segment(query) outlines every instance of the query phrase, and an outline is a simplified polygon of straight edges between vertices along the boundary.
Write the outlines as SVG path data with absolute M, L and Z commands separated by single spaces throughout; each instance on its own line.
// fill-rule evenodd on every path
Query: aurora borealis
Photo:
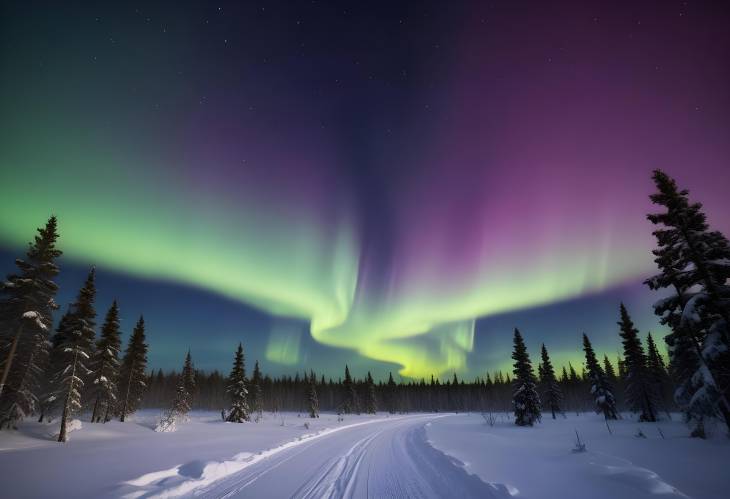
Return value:
M 0 226 L 1 270 L 10 272 L 13 259 L 51 212 L 58 216 L 66 265 L 61 277 L 62 297 L 71 298 L 87 264 L 100 267 L 100 310 L 116 295 L 129 328 L 140 311 L 149 319 L 152 365 L 172 368 L 190 346 L 202 367 L 226 368 L 234 344 L 243 340 L 250 356 L 283 373 L 310 367 L 336 374 L 345 361 L 380 372 L 390 369 L 412 377 L 458 373 L 475 375 L 504 365 L 512 327 L 520 326 L 532 351 L 543 341 L 553 347 L 558 361 L 578 357 L 579 327 L 596 336 L 594 342 L 614 352 L 618 301 L 625 300 L 643 331 L 659 328 L 649 306 L 654 297 L 639 284 L 653 270 L 651 225 L 646 221 L 651 170 L 661 166 L 704 203 L 713 227 L 730 233 L 730 93 L 730 42 L 724 9 L 712 2 L 566 3 L 560 6 L 537 2 L 352 2 L 236 2 L 98 6 L 3 4 L 0 22 Z

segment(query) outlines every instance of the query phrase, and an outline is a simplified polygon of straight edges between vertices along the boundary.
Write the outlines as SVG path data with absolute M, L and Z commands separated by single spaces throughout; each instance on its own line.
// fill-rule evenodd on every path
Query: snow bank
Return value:
M 724 496 L 730 483 L 726 469 L 730 456 L 730 443 L 719 431 L 712 440 L 689 439 L 687 426 L 678 421 L 665 421 L 657 423 L 639 423 L 632 415 L 624 414 L 624 419 L 610 422 L 613 434 L 609 434 L 602 417 L 593 414 L 554 419 L 547 418 L 533 428 L 515 426 L 509 416 L 501 415 L 495 426 L 489 426 L 480 415 L 467 415 L 437 420 L 426 427 L 429 443 L 463 463 L 465 468 L 485 481 L 508 484 L 511 494 L 530 498 L 587 497 L 599 499 L 662 497 L 708 499 Z M 577 430 L 586 446 L 586 452 L 574 452 Z M 639 428 L 646 438 L 636 438 Z

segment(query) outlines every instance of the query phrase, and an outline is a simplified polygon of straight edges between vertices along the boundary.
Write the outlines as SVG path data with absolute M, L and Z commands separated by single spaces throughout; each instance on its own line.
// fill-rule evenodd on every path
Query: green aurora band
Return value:
M 632 257 L 644 249 L 637 247 L 609 251 L 609 246 L 567 251 L 559 247 L 541 249 L 539 258 L 526 259 L 519 265 L 505 261 L 484 261 L 469 281 L 440 293 L 439 275 L 422 272 L 422 280 L 405 283 L 384 301 L 358 293 L 359 245 L 356 228 L 348 217 L 342 217 L 335 231 L 322 231 L 315 216 L 284 206 L 272 213 L 253 205 L 227 206 L 219 200 L 199 199 L 194 190 L 159 175 L 160 169 L 148 168 L 144 176 L 130 174 L 124 162 L 95 162 L 89 151 L 69 151 L 67 146 L 60 146 L 51 154 L 39 154 L 23 159 L 3 153 L 0 160 L 5 209 L 0 212 L 0 243 L 20 248 L 28 242 L 31 231 L 53 212 L 59 217 L 63 248 L 68 257 L 78 262 L 96 263 L 139 276 L 164 279 L 204 288 L 241 301 L 278 316 L 310 320 L 312 337 L 321 343 L 354 350 L 371 359 L 399 364 L 403 376 L 418 377 L 466 370 L 466 354 L 473 350 L 475 318 L 570 298 L 618 284 L 646 270 L 646 261 Z M 295 332 L 271 331 L 266 359 L 293 366 L 299 359 L 299 340 Z

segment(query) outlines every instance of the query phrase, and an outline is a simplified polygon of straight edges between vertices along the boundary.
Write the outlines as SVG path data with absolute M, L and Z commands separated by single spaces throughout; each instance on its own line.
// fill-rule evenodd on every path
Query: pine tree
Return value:
M 343 414 L 348 414 L 358 412 L 357 398 L 355 388 L 350 373 L 349 368 L 346 364 L 345 373 L 345 378 L 343 383 L 344 399 L 342 405 Z
M 249 420 L 248 391 L 246 387 L 245 364 L 243 349 L 240 343 L 235 355 L 233 367 L 229 376 L 227 390 L 231 399 L 231 408 L 228 413 L 227 420 L 229 422 L 242 423 Z
M 56 398 L 62 401 L 62 410 L 61 423 L 58 441 L 64 443 L 67 439 L 67 424 L 70 417 L 81 408 L 81 393 L 84 386 L 83 378 L 87 377 L 91 372 L 86 366 L 91 357 L 95 333 L 95 320 L 94 300 L 96 292 L 95 285 L 95 270 L 92 268 L 76 300 L 72 305 L 60 349 L 62 355 L 60 365 L 63 369 L 54 375 L 57 385 Z
M 556 413 L 561 413 L 562 393 L 556 379 L 554 370 L 547 350 L 544 344 L 542 344 L 541 351 L 541 361 L 540 365 L 541 375 L 541 382 L 543 389 L 543 399 L 548 407 L 550 408 L 553 419 L 556 419 Z M 566 378 L 568 376 L 563 367 L 563 374 Z
M 144 319 L 141 315 L 130 338 L 120 369 L 118 401 L 120 405 L 119 412 L 120 421 L 124 422 L 127 415 L 134 413 L 138 407 L 146 388 L 147 344 L 146 344 Z
M 375 414 L 377 411 L 377 402 L 375 390 L 375 384 L 370 372 L 367 372 L 366 387 L 365 412 L 368 414 Z
M 604 372 L 597 360 L 595 353 L 589 340 L 585 332 L 583 335 L 583 344 L 586 360 L 587 375 L 591 385 L 591 394 L 593 395 L 596 407 L 596 412 L 604 414 L 605 419 L 618 419 L 615 402 L 611 385 L 608 381 Z
M 670 381 L 665 363 L 658 351 L 656 344 L 650 332 L 647 336 L 647 368 L 649 376 L 655 392 L 659 396 L 665 410 L 668 412 L 669 403 Z
M 675 396 L 687 419 L 701 424 L 703 418 L 720 414 L 730 430 L 730 343 L 729 339 L 730 315 L 730 242 L 719 232 L 710 230 L 700 203 L 690 203 L 687 190 L 679 190 L 675 181 L 662 171 L 656 169 L 652 176 L 658 191 L 649 197 L 653 203 L 662 207 L 666 211 L 647 215 L 648 220 L 659 227 L 653 232 L 658 246 L 653 252 L 660 273 L 644 281 L 653 290 L 668 288 L 674 293 L 654 304 L 655 313 L 661 317 L 661 322 L 671 327 L 671 333 L 666 337 L 673 373 L 677 378 L 678 387 Z
M 196 375 L 191 356 L 190 350 L 188 350 L 183 367 L 182 373 L 181 374 L 185 390 L 188 396 L 187 402 L 189 407 L 192 407 L 195 395 L 196 385 Z
M 118 306 L 115 299 L 106 315 L 96 347 L 96 351 L 92 362 L 94 397 L 94 403 L 91 422 L 109 421 L 110 412 L 115 407 L 117 390 L 116 386 L 119 374 L 119 352 L 121 347 L 119 313 Z
M 183 369 L 178 381 L 176 393 L 171 406 L 167 413 L 160 421 L 155 429 L 158 432 L 170 432 L 175 431 L 177 423 L 182 422 L 187 416 L 192 407 L 192 403 L 193 396 L 191 390 L 195 388 L 194 373 L 190 351 L 188 351 L 184 363 Z
M 389 378 L 386 386 L 387 392 L 386 398 L 387 404 L 387 409 L 390 414 L 396 414 L 396 392 L 397 386 L 393 378 L 392 373 L 389 373 Z M 431 382 L 431 386 L 433 388 L 434 380 L 432 375 Z M 431 405 L 431 410 L 433 410 L 433 402 Z
M 38 234 L 29 245 L 26 260 L 17 259 L 15 263 L 20 271 L 18 275 L 9 275 L 4 283 L 0 284 L 0 350 L 4 363 L 0 377 L 0 428 L 14 426 L 16 422 L 34 411 L 37 405 L 36 394 L 43 365 L 48 356 L 48 333 L 51 327 L 53 310 L 58 308 L 54 300 L 58 287 L 53 280 L 60 271 L 55 262 L 62 252 L 55 247 L 58 236 L 56 217 L 51 216 L 44 227 L 37 229 Z
M 54 334 L 51 339 L 51 345 L 42 385 L 43 392 L 40 398 L 40 413 L 38 422 L 42 422 L 44 417 L 53 415 L 56 413 L 61 401 L 57 397 L 57 391 L 58 387 L 56 382 L 55 375 L 64 369 L 64 364 L 65 356 L 63 349 L 65 342 L 65 333 L 69 328 L 71 317 L 70 307 L 62 317 Z
M 251 408 L 253 413 L 257 414 L 257 418 L 261 417 L 263 410 L 263 399 L 262 386 L 263 380 L 258 362 L 256 360 L 250 384 L 250 390 L 252 399 Z
M 532 426 L 535 422 L 539 422 L 541 418 L 540 409 L 540 400 L 536 390 L 536 381 L 532 369 L 530 358 L 519 330 L 515 328 L 514 333 L 514 349 L 512 355 L 514 361 L 513 368 L 514 377 L 513 384 L 513 403 L 515 418 L 515 424 L 522 426 Z
M 458 413 L 461 408 L 461 398 L 460 394 L 459 381 L 456 373 L 454 371 L 453 378 L 451 384 L 448 384 L 448 392 L 447 390 L 449 404 L 448 402 L 449 409 L 457 413 Z
M 612 363 L 606 354 L 604 354 L 603 362 L 603 366 L 604 372 L 609 383 L 614 389 L 613 393 L 616 401 L 616 407 L 618 408 L 620 405 L 618 393 L 623 385 L 622 383 L 622 379 L 617 375 Z
M 568 379 L 568 384 L 570 396 L 573 402 L 576 413 L 578 415 L 582 409 L 584 404 L 580 401 L 584 398 L 579 394 L 579 390 L 581 385 L 581 380 L 576 371 L 570 362 L 568 364 L 568 370 L 569 374 Z
M 619 381 L 615 371 L 613 366 L 610 361 L 610 360 L 606 354 L 604 354 L 603 365 L 605 374 L 607 379 L 610 383 L 615 385 Z
M 319 418 L 319 403 L 317 395 L 316 384 L 316 378 L 313 370 L 307 380 L 308 381 L 307 394 L 307 401 L 309 416 L 311 418 Z
M 620 325 L 620 335 L 622 339 L 627 372 L 626 385 L 626 403 L 631 410 L 640 414 L 640 421 L 656 422 L 656 412 L 657 396 L 647 366 L 647 360 L 638 335 L 639 331 L 635 327 L 623 303 L 620 306 L 620 321 L 616 324 Z

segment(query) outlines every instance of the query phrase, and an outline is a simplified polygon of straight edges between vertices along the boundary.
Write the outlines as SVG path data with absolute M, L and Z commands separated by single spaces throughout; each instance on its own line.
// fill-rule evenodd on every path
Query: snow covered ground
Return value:
M 534 428 L 518 428 L 501 415 L 491 427 L 480 414 L 459 414 L 348 416 L 342 422 L 329 413 L 314 421 L 294 414 L 266 415 L 260 424 L 223 423 L 217 413 L 193 413 L 189 422 L 180 425 L 175 433 L 154 433 L 159 411 L 142 411 L 128 423 L 82 424 L 64 445 L 51 440 L 57 426 L 27 422 L 16 432 L 0 431 L 0 480 L 2 497 L 226 497 L 380 497 L 583 498 L 623 498 L 691 497 L 712 499 L 723 497 L 730 486 L 730 441 L 719 432 L 706 441 L 687 438 L 687 429 L 679 422 L 640 424 L 629 418 L 611 424 L 611 435 L 601 417 L 590 414 L 553 421 L 548 418 Z M 577 428 L 588 449 L 583 453 L 572 453 Z M 640 427 L 647 438 L 635 437 Z
M 673 422 L 638 423 L 631 414 L 623 414 L 623 420 L 610 422 L 611 435 L 602 417 L 594 414 L 570 415 L 553 420 L 544 414 L 542 423 L 530 428 L 517 427 L 503 415 L 498 415 L 494 426 L 490 426 L 481 415 L 466 415 L 438 420 L 426 427 L 430 443 L 461 462 L 466 470 L 489 482 L 496 481 L 503 483 L 518 497 L 535 498 L 568 498 L 615 499 L 671 497 L 692 497 L 698 499 L 718 499 L 726 496 L 730 487 L 730 441 L 719 428 L 707 441 L 688 438 L 688 430 L 675 414 Z M 576 440 L 576 429 L 586 446 L 585 453 L 572 452 Z M 636 436 L 640 429 L 646 438 Z

